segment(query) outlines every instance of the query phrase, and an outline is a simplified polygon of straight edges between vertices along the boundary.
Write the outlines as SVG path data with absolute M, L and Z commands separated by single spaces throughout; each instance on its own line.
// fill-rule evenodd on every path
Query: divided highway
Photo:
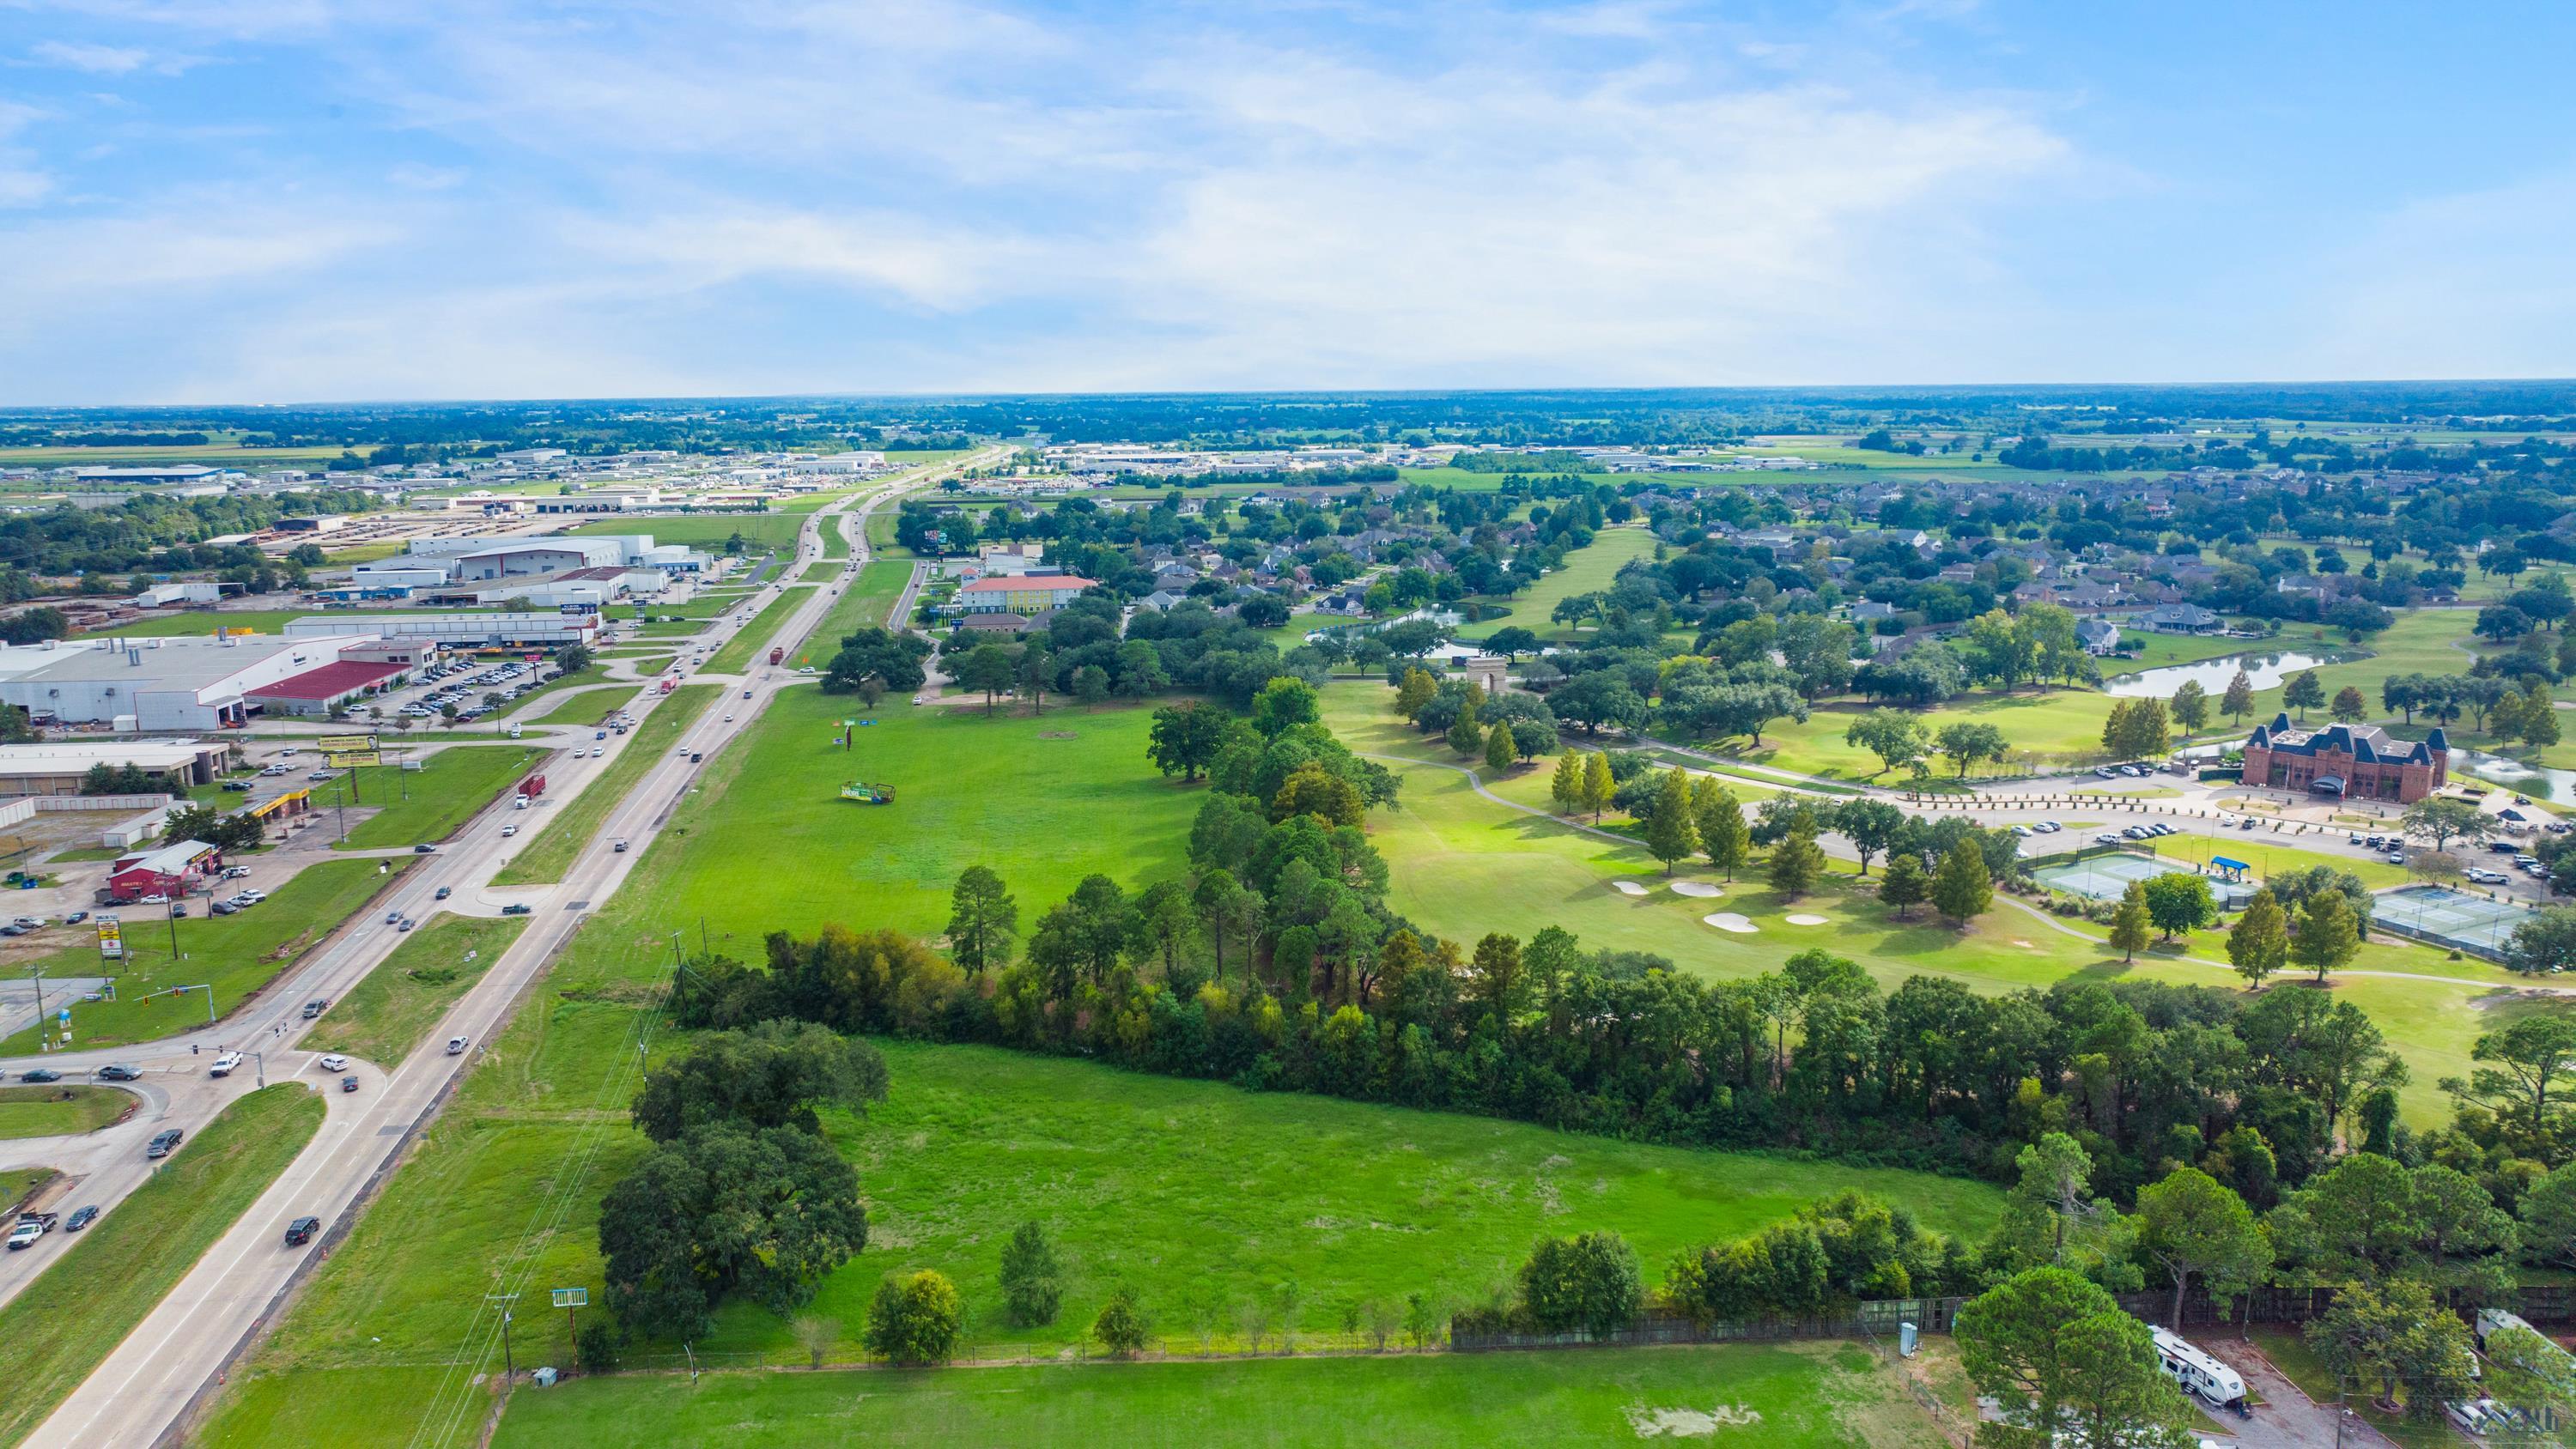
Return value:
M 726 686 L 752 695 L 708 710 L 678 751 L 654 763 L 614 807 L 559 885 L 503 889 L 489 884 L 509 848 L 498 833 L 517 813 L 497 803 L 412 867 L 372 912 L 345 925 L 262 996 L 220 1025 L 142 1046 L 0 1062 L 10 1074 L 38 1064 L 72 1075 L 114 1061 L 141 1066 L 146 1111 L 91 1143 L 11 1144 L 58 1147 L 56 1166 L 88 1173 L 78 1199 L 110 1205 L 146 1178 L 142 1138 L 172 1124 L 193 1134 L 260 1077 L 322 1080 L 313 1053 L 294 1046 L 303 1001 L 340 997 L 388 956 L 401 937 L 382 923 L 387 910 L 423 918 L 439 907 L 491 915 L 506 903 L 532 906 L 532 924 L 406 1060 L 389 1068 L 352 1062 L 358 1092 L 325 1091 L 328 1115 L 312 1143 L 172 1291 L 26 1442 L 33 1446 L 147 1445 L 169 1435 L 193 1398 L 264 1319 L 319 1246 L 283 1247 L 284 1224 L 309 1212 L 338 1227 L 358 1209 L 360 1196 L 435 1115 L 451 1086 L 506 1024 L 515 1005 L 593 908 L 619 889 L 702 768 L 691 755 L 712 756 L 752 725 L 774 694 L 806 678 L 755 663 Z M 808 519 L 788 581 L 822 556 L 820 529 L 838 526 L 851 541 L 853 563 L 867 559 L 864 519 L 901 493 L 986 460 L 977 453 L 928 473 L 910 474 L 839 501 Z M 817 627 L 838 597 L 829 584 L 816 587 L 771 638 L 793 649 Z M 0 1280 L 1 1302 L 57 1254 L 79 1246 L 54 1233 L 42 1253 L 13 1253 Z M 218 1044 L 265 1053 L 230 1079 L 210 1080 L 203 1073 Z M 593 786 L 607 760 L 571 772 L 548 768 L 555 792 L 568 797 Z M 475 1049 L 449 1056 L 444 1045 L 458 1035 Z M 623 737 L 611 751 L 640 747 L 641 732 Z M 759 611 L 746 609 L 730 629 L 746 628 Z M 432 904 L 440 887 L 452 888 L 453 900 Z M 664 707 L 658 694 L 638 710 Z

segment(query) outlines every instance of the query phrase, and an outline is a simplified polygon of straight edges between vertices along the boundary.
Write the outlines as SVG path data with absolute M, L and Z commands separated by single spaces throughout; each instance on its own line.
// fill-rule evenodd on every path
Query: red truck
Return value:
M 542 795 L 547 781 L 542 773 L 536 773 L 526 778 L 517 788 L 517 793 L 524 797 L 532 798 Z
M 767 662 L 771 665 L 777 665 L 783 662 L 785 652 L 783 646 L 772 648 L 769 652 Z
M 672 676 L 665 676 L 660 683 L 660 693 L 669 694 L 676 687 L 677 679 Z

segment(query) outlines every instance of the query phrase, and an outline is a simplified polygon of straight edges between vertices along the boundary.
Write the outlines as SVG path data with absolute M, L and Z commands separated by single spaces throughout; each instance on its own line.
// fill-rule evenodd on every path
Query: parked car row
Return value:
M 245 889 L 228 898 L 215 902 L 210 908 L 212 914 L 219 916 L 231 915 L 262 903 L 267 897 L 267 893 L 256 889 Z

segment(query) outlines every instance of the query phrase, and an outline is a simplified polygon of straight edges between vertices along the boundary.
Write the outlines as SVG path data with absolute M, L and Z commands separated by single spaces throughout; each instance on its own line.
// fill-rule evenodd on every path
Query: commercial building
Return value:
M 246 698 L 269 715 L 327 716 L 333 708 L 376 695 L 405 674 L 405 666 L 397 663 L 344 659 L 296 675 L 250 692 Z
M 219 779 L 228 745 L 177 739 L 144 739 L 118 742 L 71 741 L 35 744 L 0 745 L 0 798 L 77 796 L 90 769 L 101 764 L 114 768 L 131 765 L 141 770 L 173 794 L 184 794 L 189 788 Z
M 961 586 L 955 599 L 963 613 L 1008 612 L 1030 617 L 1068 604 L 1096 583 L 1078 576 L 1033 574 L 1013 577 L 990 577 L 978 579 Z
M 2447 784 L 2448 746 L 2445 732 L 2437 725 L 2423 742 L 2396 741 L 2379 727 L 2337 723 L 2312 731 L 2295 728 L 2284 712 L 2268 726 L 2255 726 L 2245 746 L 2242 784 L 2378 802 L 2411 803 L 2428 797 Z
M 102 904 L 126 904 L 150 894 L 178 897 L 223 868 L 219 849 L 206 842 L 187 840 L 121 856 L 111 866 L 98 898 Z
M 435 644 L 444 648 L 468 650 L 522 647 L 549 651 L 571 644 L 589 645 L 595 639 L 600 622 L 596 613 L 509 612 L 385 613 L 369 612 L 344 615 L 315 615 L 292 620 L 285 626 L 288 639 L 308 643 L 346 637 L 382 638 L 387 641 Z M 0 686 L 0 698 L 5 698 L 5 686 Z
M 248 721 L 254 692 L 345 657 L 351 647 L 375 643 L 381 635 L 374 625 L 352 620 L 355 626 L 320 639 L 239 634 L 218 639 L 186 637 L 96 641 L 101 647 L 66 649 L 24 671 L 0 676 L 0 701 L 23 708 L 39 723 L 105 725 L 121 731 L 184 732 L 239 727 Z

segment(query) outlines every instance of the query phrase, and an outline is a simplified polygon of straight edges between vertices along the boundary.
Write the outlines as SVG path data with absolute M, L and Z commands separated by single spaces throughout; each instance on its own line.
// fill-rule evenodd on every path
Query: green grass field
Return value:
M 621 685 L 582 691 L 563 699 L 550 710 L 527 723 L 558 725 L 568 724 L 594 725 L 634 702 L 642 691 L 636 686 Z
M 548 750 L 517 744 L 449 747 L 425 756 L 420 770 L 405 770 L 393 765 L 360 766 L 343 772 L 341 781 L 316 786 L 314 801 L 328 827 L 336 790 L 352 775 L 357 776 L 349 803 L 377 806 L 375 815 L 352 825 L 339 848 L 364 849 L 443 841 L 512 783 L 540 766 Z
M 0 1397 L 0 1443 L 15 1444 L 26 1436 L 113 1350 L 304 1147 L 324 1119 L 323 1101 L 301 1084 L 281 1083 L 237 1100 L 203 1131 L 188 1139 L 162 1169 L 81 1235 L 81 1240 L 0 1311 L 0 1333 L 10 1345 L 10 1394 Z
M 536 834 L 496 874 L 492 883 L 503 886 L 560 880 L 610 811 L 668 746 L 673 745 L 722 690 L 715 685 L 684 685 L 639 720 L 627 747 L 610 760 L 601 775 L 568 805 L 550 806 Z
M 54 1085 L 0 1087 L 0 1140 L 81 1134 L 97 1130 L 118 1120 L 138 1099 L 128 1093 L 105 1087 Z
M 756 654 L 763 656 L 789 617 L 811 597 L 810 586 L 796 585 L 785 589 L 710 657 L 706 666 L 707 672 L 721 674 L 740 673 L 749 666 Z
M 154 907 L 134 907 L 125 912 L 123 937 L 128 956 L 118 975 L 119 1000 L 73 1005 L 76 1045 L 92 1047 L 151 1040 L 205 1020 L 205 993 L 146 999 L 148 993 L 204 983 L 212 986 L 216 1015 L 226 1014 L 276 977 L 291 961 L 346 920 L 410 861 L 406 858 L 389 861 L 334 859 L 307 866 L 256 908 L 228 917 L 194 915 L 175 924 L 184 961 L 172 960 L 171 927 Z M 43 958 L 46 975 L 95 974 L 100 960 L 95 943 L 87 940 Z M 0 1054 L 31 1054 L 37 1049 L 38 1031 L 31 1027 L 0 1041 Z
M 462 917 L 436 911 L 402 941 L 395 951 L 333 1005 L 298 1045 L 308 1050 L 341 1052 L 390 1068 L 410 1053 L 454 1002 L 469 990 L 527 927 L 526 917 Z
M 515 1396 L 493 1442 L 498 1449 L 630 1443 L 634 1425 L 651 1422 L 669 1442 L 751 1449 L 829 1441 L 877 1444 L 1404 1446 L 1615 1445 L 1657 1436 L 1800 1449 L 1866 1444 L 1881 1449 L 1940 1446 L 1939 1434 L 1866 1348 L 1813 1344 L 1241 1361 L 1038 1366 L 960 1371 L 744 1375 L 617 1377 Z M 304 1420 L 295 1425 L 305 1442 L 333 1442 Z
M 250 629 L 263 634 L 280 634 L 288 621 L 313 615 L 314 609 L 286 610 L 180 610 L 150 615 L 88 637 L 140 638 L 193 636 L 212 637 L 221 629 Z
M 909 576 L 912 565 L 905 561 L 877 559 L 863 566 L 857 578 L 832 605 L 792 663 L 809 662 L 819 669 L 828 664 L 841 639 L 863 625 L 884 625 Z
M 1593 543 L 1569 555 L 1564 566 L 1540 579 L 1527 591 L 1506 601 L 1508 614 L 1463 627 L 1458 634 L 1461 639 L 1482 639 L 1503 626 L 1527 627 L 1545 640 L 1574 640 L 1589 632 L 1558 625 L 1549 616 L 1557 603 L 1575 594 L 1605 590 L 1612 584 L 1620 567 L 1636 558 L 1652 556 L 1657 540 L 1643 527 L 1619 527 L 1599 531 Z
M 0 1169 L 0 1212 L 14 1212 L 17 1206 L 30 1198 L 37 1188 L 56 1175 L 52 1169 L 42 1168 Z

